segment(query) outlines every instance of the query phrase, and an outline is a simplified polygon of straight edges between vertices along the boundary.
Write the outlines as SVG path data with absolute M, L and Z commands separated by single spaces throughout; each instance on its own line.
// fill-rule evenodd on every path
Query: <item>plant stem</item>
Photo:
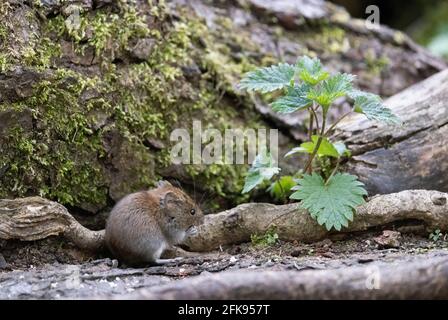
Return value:
M 317 141 L 312 154 L 311 154 L 305 167 L 304 173 L 305 172 L 311 174 L 312 170 L 312 162 L 314 159 L 317 153 L 323 139 L 324 138 L 326 121 L 326 113 L 324 110 L 322 118 L 322 125 L 321 129 L 320 134 Z
M 337 171 L 339 167 L 340 161 L 339 157 L 337 160 L 337 162 L 335 167 L 328 178 L 325 183 L 326 186 Z
M 312 108 L 311 107 L 311 112 L 313 113 L 315 120 L 316 125 L 316 129 L 319 131 L 320 128 L 318 119 L 316 112 L 314 108 L 314 104 Z
M 314 117 L 312 109 L 313 111 L 314 109 L 314 102 L 313 104 L 309 109 L 309 114 L 310 118 L 309 121 L 309 125 L 308 130 L 309 140 L 312 141 L 313 131 L 313 123 Z M 310 154 L 308 157 L 308 161 L 311 157 L 311 156 Z
M 312 106 L 309 110 L 309 115 L 310 115 L 308 131 L 310 141 L 311 141 L 313 133 L 313 123 L 314 117 L 312 111 Z
M 352 110 L 350 110 L 350 111 L 341 116 L 338 120 L 331 125 L 329 129 L 325 132 L 325 136 L 326 136 L 335 128 L 337 124 L 347 116 L 350 114 L 351 114 Z

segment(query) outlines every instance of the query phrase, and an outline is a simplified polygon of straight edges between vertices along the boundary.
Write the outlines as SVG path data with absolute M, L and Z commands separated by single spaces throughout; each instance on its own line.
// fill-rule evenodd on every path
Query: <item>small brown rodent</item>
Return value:
M 172 262 L 177 259 L 160 259 L 161 254 L 167 249 L 171 249 L 173 245 L 182 243 L 187 237 L 197 232 L 197 226 L 203 223 L 203 213 L 191 198 L 179 188 L 173 187 L 168 181 L 160 181 L 157 188 L 152 190 L 137 192 L 126 196 L 118 202 L 112 210 L 106 224 L 105 241 L 112 254 L 120 261 L 128 265 L 155 264 L 162 264 Z

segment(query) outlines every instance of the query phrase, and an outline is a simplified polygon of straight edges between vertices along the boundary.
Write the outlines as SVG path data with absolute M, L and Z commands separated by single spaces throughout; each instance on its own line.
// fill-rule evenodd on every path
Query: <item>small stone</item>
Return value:
M 335 258 L 336 256 L 336 255 L 330 252 L 319 252 L 319 255 L 326 258 Z
M 182 66 L 181 68 L 185 77 L 190 80 L 198 80 L 202 73 L 200 69 L 195 62 L 191 64 L 186 66 Z
M 325 239 L 316 243 L 316 247 L 325 248 L 329 248 L 332 244 L 333 242 L 329 239 Z
M 374 260 L 374 258 L 370 257 L 361 257 L 357 259 L 357 262 L 361 264 L 373 262 Z
M 111 268 L 117 268 L 119 264 L 119 263 L 117 259 L 113 259 L 112 262 Z
M 304 249 L 298 248 L 295 249 L 289 254 L 293 257 L 299 257 L 301 254 L 302 256 L 303 250 Z
M 265 263 L 261 266 L 264 268 L 269 268 L 274 266 L 275 264 L 273 261 L 269 261 Z
M 380 248 L 399 248 L 400 246 L 401 233 L 396 231 L 386 230 L 379 236 L 372 239 L 378 244 Z

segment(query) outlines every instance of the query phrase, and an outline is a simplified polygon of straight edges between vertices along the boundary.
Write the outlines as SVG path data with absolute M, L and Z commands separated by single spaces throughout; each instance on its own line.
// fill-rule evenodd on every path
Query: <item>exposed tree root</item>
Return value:
M 190 278 L 151 288 L 142 289 L 128 295 L 120 296 L 115 298 L 144 299 L 439 299 L 448 298 L 448 256 L 429 259 L 419 258 L 413 261 L 401 263 L 397 265 L 385 264 L 378 264 L 361 267 L 352 267 L 330 270 L 284 271 L 232 271 Z
M 241 204 L 235 208 L 216 214 L 206 216 L 204 225 L 200 227 L 199 233 L 188 242 L 189 249 L 196 251 L 208 251 L 223 245 L 249 241 L 251 234 L 259 234 L 265 232 L 274 224 L 279 237 L 285 240 L 314 241 L 322 239 L 328 236 L 328 231 L 317 223 L 305 210 L 301 209 L 299 203 L 279 206 L 271 204 L 259 203 Z M 373 227 L 384 225 L 394 222 L 413 219 L 418 220 L 429 230 L 437 228 L 444 230 L 448 229 L 448 194 L 436 191 L 418 190 L 411 190 L 385 195 L 380 195 L 372 198 L 365 204 L 358 208 L 354 221 L 343 232 L 363 231 Z
M 199 233 L 188 241 L 187 246 L 194 251 L 209 251 L 217 248 L 221 245 L 227 245 L 249 241 L 252 234 L 262 234 L 274 225 L 280 238 L 285 240 L 316 241 L 324 238 L 329 235 L 325 228 L 317 224 L 305 210 L 301 209 L 299 204 L 277 205 L 261 203 L 248 203 L 220 213 L 207 215 L 204 223 L 199 229 Z M 104 231 L 91 231 L 79 224 L 62 205 L 39 197 L 31 197 L 22 199 L 8 200 L 0 200 L 0 239 L 16 239 L 27 241 L 43 239 L 52 235 L 62 235 L 83 249 L 98 250 L 103 246 Z M 419 220 L 428 231 L 435 229 L 448 230 L 448 194 L 436 191 L 418 190 L 410 190 L 387 195 L 380 195 L 372 198 L 365 204 L 359 207 L 354 221 L 342 232 L 352 232 L 361 231 L 395 222 L 410 220 Z
M 62 235 L 83 249 L 95 251 L 100 249 L 103 245 L 104 231 L 92 231 L 84 227 L 69 213 L 65 207 L 55 202 L 39 197 L 29 197 L 10 200 L 4 199 L 0 201 L 0 239 L 18 239 L 24 241 L 32 241 L 46 238 L 53 235 Z

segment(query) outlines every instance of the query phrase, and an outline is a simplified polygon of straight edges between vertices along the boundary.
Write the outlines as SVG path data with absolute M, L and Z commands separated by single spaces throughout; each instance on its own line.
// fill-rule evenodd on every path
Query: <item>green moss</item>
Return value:
M 263 235 L 253 234 L 251 236 L 251 242 L 253 246 L 264 246 L 262 247 L 268 246 L 272 246 L 278 243 L 279 239 L 279 237 L 276 231 L 276 229 L 277 229 L 275 225 L 272 225 Z
M 7 72 L 11 66 L 11 62 L 10 59 L 9 54 L 5 53 L 0 53 L 0 72 L 3 73 Z
M 8 31 L 6 27 L 6 26 L 0 24 L 0 41 L 3 42 L 7 40 Z
M 34 67 L 40 70 L 44 70 L 52 66 L 52 60 L 57 57 L 61 55 L 60 45 L 55 43 L 49 38 L 42 38 L 36 46 L 35 48 L 31 47 L 26 47 L 22 53 L 22 60 L 25 65 L 29 67 Z
M 383 56 L 377 57 L 374 51 L 372 50 L 368 50 L 365 54 L 365 61 L 368 69 L 371 73 L 372 75 L 377 76 L 385 69 L 386 69 L 390 62 L 387 56 Z
M 322 26 L 319 31 L 315 36 L 314 34 L 313 40 L 320 44 L 320 47 L 326 49 L 324 50 L 333 54 L 338 53 L 345 52 L 349 47 L 348 39 L 346 37 L 346 33 L 344 29 L 331 26 Z
M 101 207 L 107 203 L 110 182 L 106 171 L 108 151 L 103 141 L 111 131 L 117 131 L 126 142 L 125 153 L 137 163 L 132 174 L 134 181 L 125 181 L 123 188 L 130 191 L 153 185 L 157 177 L 151 164 L 161 167 L 169 165 L 169 148 L 151 152 L 144 144 L 151 139 L 162 140 L 167 146 L 170 132 L 175 128 L 188 126 L 188 119 L 198 118 L 221 130 L 231 127 L 237 117 L 244 119 L 243 127 L 258 127 L 261 122 L 252 110 L 233 108 L 234 102 L 222 98 L 225 93 L 235 98 L 238 94 L 233 86 L 245 72 L 261 62 L 232 53 L 235 44 L 245 50 L 257 51 L 257 47 L 248 40 L 250 36 L 236 33 L 229 20 L 221 20 L 222 30 L 211 35 L 204 22 L 187 12 L 174 22 L 168 19 L 163 1 L 153 6 L 149 0 L 149 16 L 142 15 L 135 5 L 119 2 L 119 13 L 106 6 L 92 12 L 83 12 L 80 8 L 80 24 L 74 23 L 60 15 L 50 18 L 41 27 L 42 36 L 24 48 L 14 60 L 0 49 L 0 69 L 6 69 L 15 64 L 23 64 L 38 71 L 47 70 L 53 75 L 36 84 L 30 97 L 17 103 L 0 105 L 0 112 L 12 109 L 19 111 L 31 110 L 35 128 L 29 130 L 16 126 L 9 128 L 2 140 L 5 152 L 0 155 L 0 168 L 8 167 L 1 179 L 0 196 L 36 194 L 55 199 L 64 204 Z M 246 200 L 247 196 L 240 196 L 246 166 L 212 165 L 204 167 L 187 166 L 187 172 L 207 190 L 234 202 Z M 79 57 L 92 50 L 100 63 L 100 70 L 93 73 L 82 67 L 67 69 L 61 61 L 60 40 L 70 41 Z M 156 42 L 147 61 L 135 61 L 128 58 L 135 40 L 140 38 L 151 38 Z M 193 81 L 187 81 L 182 67 L 198 64 L 202 70 L 208 70 Z M 230 43 L 220 42 L 220 32 L 230 32 L 234 35 Z M 105 125 L 99 125 L 98 116 L 107 119 Z M 261 57 L 269 62 L 273 57 Z
M 94 135 L 88 127 L 93 124 L 87 122 L 83 108 L 79 106 L 77 98 L 82 89 L 78 85 L 66 86 L 63 82 L 67 79 L 63 76 L 50 81 L 42 81 L 34 90 L 34 95 L 22 102 L 11 105 L 1 105 L 0 110 L 16 109 L 16 111 L 30 109 L 36 122 L 38 129 L 25 132 L 19 127 L 12 127 L 4 139 L 9 146 L 0 157 L 0 165 L 12 167 L 6 172 L 1 190 L 2 195 L 12 190 L 19 195 L 34 193 L 56 199 L 62 203 L 73 205 L 87 202 L 101 204 L 106 204 L 106 191 L 102 177 L 101 166 L 96 162 L 97 150 L 102 149 L 98 133 Z

